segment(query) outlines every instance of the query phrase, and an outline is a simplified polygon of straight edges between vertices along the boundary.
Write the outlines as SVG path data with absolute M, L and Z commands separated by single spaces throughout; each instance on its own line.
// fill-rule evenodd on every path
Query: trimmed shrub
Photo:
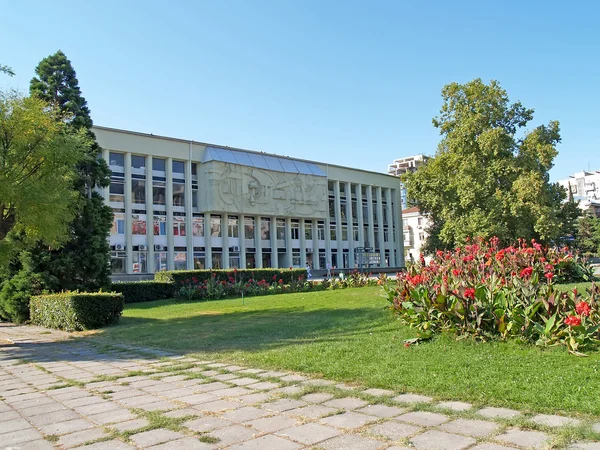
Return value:
M 246 282 L 252 280 L 265 280 L 269 282 L 281 279 L 284 284 L 289 284 L 302 277 L 306 280 L 306 269 L 292 269 L 288 268 L 284 269 L 269 269 L 247 269 L 207 270 L 177 271 L 171 271 L 157 272 L 155 275 L 155 281 L 172 282 L 178 286 L 194 278 L 197 282 L 202 283 L 213 280 L 217 282 Z
M 174 282 L 167 282 L 151 280 L 147 281 L 127 282 L 112 283 L 112 290 L 123 294 L 125 304 L 126 303 L 130 303 L 150 301 L 171 298 L 175 297 L 176 293 Z
M 42 295 L 32 297 L 30 303 L 30 312 L 31 322 L 40 326 L 68 331 L 79 331 L 98 328 L 116 323 L 121 315 L 123 310 L 124 301 L 122 293 L 89 293 L 65 292 L 65 293 Z

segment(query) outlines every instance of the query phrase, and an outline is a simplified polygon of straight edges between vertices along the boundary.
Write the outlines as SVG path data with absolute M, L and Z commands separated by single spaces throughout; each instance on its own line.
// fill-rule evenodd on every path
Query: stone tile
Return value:
M 568 450 L 600 450 L 600 442 L 577 442 L 572 444 L 572 445 L 568 447 Z
M 60 435 L 88 429 L 94 427 L 94 425 L 91 421 L 84 419 L 75 419 L 66 421 L 53 423 L 39 427 L 40 431 L 47 435 L 52 434 L 56 435 Z
M 135 450 L 135 447 L 132 446 L 121 441 L 115 439 L 115 440 L 101 442 L 87 446 L 83 447 L 78 447 L 78 449 L 93 450 Z
M 271 402 L 262 404 L 262 407 L 269 410 L 281 412 L 289 410 L 298 408 L 306 405 L 306 403 L 302 401 L 284 398 L 285 399 L 281 399 Z
M 396 441 L 415 435 L 423 429 L 423 428 L 412 425 L 405 424 L 393 421 L 389 421 L 371 426 L 368 430 L 371 434 L 384 437 L 389 440 Z
M 231 383 L 237 386 L 242 386 L 251 385 L 259 382 L 259 380 L 252 378 L 244 377 L 246 378 L 238 378 L 229 380 L 229 383 Z
M 186 409 L 180 409 L 167 412 L 163 414 L 164 416 L 172 418 L 179 418 L 189 416 L 200 416 L 201 414 L 198 410 L 189 408 L 184 408 Z
M 211 378 L 213 378 L 220 381 L 227 381 L 232 380 L 238 378 L 237 375 L 236 375 L 229 373 L 227 374 L 223 374 L 215 375 Z
M 62 422 L 70 420 L 79 419 L 83 417 L 74 411 L 68 409 L 64 409 L 50 413 L 33 416 L 28 417 L 29 421 L 36 426 L 40 427 L 46 425 L 56 422 Z
M 515 450 L 515 447 L 509 447 L 497 444 L 491 443 L 485 443 L 478 445 L 468 450 Z
M 41 439 L 41 440 L 32 441 L 21 444 L 17 447 L 8 447 L 7 450 L 12 448 L 20 450 L 54 450 L 56 447 L 50 442 L 46 440 Z
M 56 400 L 50 397 L 42 397 L 38 398 L 14 403 L 11 406 L 16 409 L 21 410 L 33 407 L 40 407 L 43 405 L 59 403 Z
M 401 403 L 429 403 L 433 401 L 431 397 L 414 394 L 402 394 L 393 398 L 394 401 Z
M 2 423 L 10 420 L 19 419 L 21 418 L 21 416 L 18 412 L 11 410 L 6 412 L 0 413 L 0 423 Z
M 429 430 L 424 433 L 410 439 L 411 444 L 418 449 L 435 450 L 463 450 L 476 443 L 476 440 L 472 438 L 443 432 L 435 430 Z
M 379 397 L 383 397 L 388 396 L 388 397 L 392 396 L 396 393 L 395 392 L 391 390 L 372 388 L 374 389 L 368 389 L 364 391 L 361 392 L 368 395 L 370 395 Z
M 310 394 L 304 395 L 301 399 L 306 402 L 313 403 L 321 403 L 328 400 L 332 399 L 334 397 L 332 394 L 326 393 L 312 393 Z
M 194 391 L 199 392 L 209 392 L 217 390 L 229 388 L 230 386 L 224 383 L 218 382 L 214 382 L 210 383 L 204 384 L 198 386 L 194 388 Z
M 508 443 L 523 447 L 532 448 L 542 448 L 548 440 L 549 436 L 545 433 L 537 431 L 526 431 L 515 428 L 511 428 L 501 435 L 495 437 L 494 440 Z
M 214 430 L 220 428 L 229 427 L 227 426 L 235 425 L 230 421 L 212 416 L 206 416 L 186 422 L 183 424 L 185 427 L 197 432 L 202 433 Z
M 119 422 L 134 420 L 137 416 L 126 409 L 120 408 L 120 409 L 89 416 L 88 419 L 98 424 L 103 425 Z
M 274 395 L 278 394 L 289 395 L 293 395 L 301 393 L 302 393 L 305 389 L 299 386 L 286 386 L 284 387 L 283 387 L 271 390 L 270 393 Z
M 208 367 L 213 368 L 217 368 L 226 367 L 227 365 L 228 364 L 220 363 L 216 363 L 216 362 L 214 363 L 204 364 Z
M 18 418 L 6 421 L 0 422 L 0 434 L 5 433 L 13 432 L 14 431 L 23 430 L 31 427 L 30 423 L 26 420 L 22 418 L 18 417 Z
M 246 442 L 229 447 L 230 450 L 294 450 L 300 448 L 301 446 L 280 437 L 272 435 L 268 435 L 247 441 Z
M 179 407 L 178 405 L 172 402 L 167 401 L 163 400 L 161 400 L 151 403 L 146 403 L 138 406 L 138 408 L 142 409 L 146 411 L 165 411 L 175 409 Z
M 140 418 L 142 419 L 137 419 L 113 424 L 111 427 L 121 432 L 127 431 L 131 431 L 143 428 L 149 425 L 149 421 L 144 418 Z
M 58 399 L 66 405 L 72 408 L 86 406 L 95 404 L 102 401 L 102 398 L 92 395 L 85 396 L 79 397 L 75 399 L 63 400 Z
M 268 393 L 253 393 L 255 394 L 250 394 L 241 396 L 237 398 L 237 400 L 247 404 L 253 404 L 265 402 L 271 398 L 271 395 Z
M 159 395 L 163 397 L 166 397 L 170 399 L 175 399 L 184 398 L 196 394 L 196 390 L 189 388 L 175 388 L 169 390 L 160 392 Z M 171 386 L 174 387 L 176 386 Z
M 127 398 L 119 399 L 119 402 L 131 408 L 136 408 L 141 405 L 146 404 L 153 403 L 161 399 L 155 396 L 149 395 L 143 395 Z
M 112 402 L 100 402 L 98 403 L 74 408 L 77 412 L 83 415 L 91 415 L 98 414 L 114 410 L 121 408 L 119 404 Z
M 257 374 L 258 377 L 263 378 L 279 378 L 283 376 L 287 375 L 287 374 L 283 372 L 271 371 L 266 371 L 268 372 L 264 372 Z
M 555 428 L 565 426 L 574 426 L 579 425 L 582 421 L 575 419 L 571 418 L 557 415 L 549 415 L 539 414 L 530 419 L 537 424 L 548 426 Z
M 472 408 L 472 405 L 468 403 L 461 402 L 455 401 L 450 401 L 446 402 L 442 402 L 437 404 L 438 407 L 460 412 L 462 411 L 466 411 Z
M 342 435 L 320 443 L 318 447 L 327 450 L 378 450 L 384 448 L 385 444 L 379 441 L 356 435 L 346 434 L 347 435 Z
M 307 380 L 307 377 L 297 374 L 291 374 L 279 377 L 281 381 L 294 382 L 299 382 Z
M 350 397 L 345 397 L 347 398 L 342 398 L 331 400 L 322 404 L 325 406 L 341 409 L 351 410 L 363 407 L 369 404 L 367 401 L 358 398 Z
M 216 449 L 218 446 L 201 442 L 198 438 L 192 437 L 188 437 L 180 439 L 153 446 L 148 449 L 155 450 L 209 450 Z
M 135 444 L 141 447 L 147 447 L 158 444 L 178 439 L 185 437 L 182 433 L 176 432 L 170 430 L 164 429 L 156 429 L 132 435 L 130 438 Z
M 395 419 L 403 422 L 407 422 L 423 426 L 436 426 L 446 422 L 449 420 L 447 416 L 441 414 L 430 412 L 418 411 L 403 414 Z
M 219 412 L 237 408 L 241 406 L 241 404 L 237 402 L 233 401 L 221 400 L 212 402 L 196 405 L 196 409 L 203 411 L 212 412 Z
M 270 414 L 270 412 L 263 409 L 262 409 L 249 406 L 241 408 L 223 414 L 223 418 L 236 422 L 245 422 L 263 417 Z
M 351 429 L 360 427 L 370 422 L 376 421 L 378 418 L 374 416 L 370 416 L 353 412 L 347 412 L 345 413 L 327 417 L 320 419 L 320 422 L 329 425 L 341 428 L 347 428 Z
M 211 432 L 210 431 L 210 435 L 218 439 L 219 439 L 219 446 L 226 446 L 239 443 L 254 438 L 257 433 L 251 429 L 240 425 L 234 425 L 227 427 L 218 429 Z
M 252 390 L 242 387 L 231 387 L 229 388 L 212 391 L 208 394 L 204 395 L 212 395 L 219 398 L 232 397 L 247 395 L 253 392 Z
M 505 408 L 487 407 L 477 411 L 478 414 L 489 418 L 512 418 L 520 415 L 520 412 L 515 410 Z
M 280 385 L 276 383 L 267 381 L 262 381 L 264 382 L 257 382 L 248 386 L 250 388 L 256 390 L 269 390 L 274 389 L 280 387 Z
M 383 418 L 389 418 L 396 417 L 406 412 L 406 408 L 402 408 L 392 407 L 384 405 L 379 404 L 369 405 L 355 411 L 358 412 Z
M 446 423 L 440 426 L 439 429 L 447 432 L 461 434 L 477 438 L 482 438 L 490 435 L 496 432 L 500 428 L 498 424 L 492 422 L 477 420 L 458 419 L 451 422 Z
M 33 441 L 37 441 L 43 439 L 43 435 L 39 432 L 33 428 L 24 429 L 0 434 L 0 441 L 3 445 L 8 447 L 13 446 L 22 445 L 27 442 Z
M 294 426 L 300 423 L 295 419 L 281 415 L 277 415 L 270 417 L 266 417 L 246 422 L 246 425 L 250 425 L 262 432 L 270 433 Z
M 312 404 L 307 406 L 286 411 L 285 414 L 293 416 L 298 416 L 313 419 L 319 418 L 324 416 L 329 415 L 337 411 L 338 409 L 316 404 Z
M 215 370 L 206 370 L 201 372 L 200 372 L 203 376 L 210 377 L 221 374 L 219 372 Z
M 305 381 L 301 384 L 308 386 L 330 386 L 335 384 L 335 382 L 331 380 L 319 379 L 310 379 Z
M 250 374 L 257 374 L 264 373 L 265 371 L 261 369 L 249 368 L 241 370 L 240 369 L 239 373 Z
M 195 405 L 212 402 L 218 400 L 217 396 L 207 393 L 203 393 L 199 394 L 195 394 L 184 397 L 178 398 L 173 399 L 177 401 L 193 405 Z
M 321 425 L 314 423 L 308 423 L 306 424 L 297 426 L 278 431 L 276 434 L 280 436 L 286 437 L 306 445 L 312 445 L 339 435 L 340 431 L 332 427 Z
M 92 429 L 80 431 L 65 435 L 61 436 L 57 443 L 65 448 L 69 448 L 84 444 L 84 443 L 106 437 L 109 434 L 98 428 L 92 428 Z

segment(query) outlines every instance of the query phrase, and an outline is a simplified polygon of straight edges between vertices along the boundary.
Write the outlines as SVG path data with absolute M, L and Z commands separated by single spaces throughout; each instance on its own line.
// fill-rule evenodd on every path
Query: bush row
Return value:
M 167 282 L 150 280 L 148 281 L 124 282 L 112 283 L 112 290 L 123 294 L 124 302 L 127 303 L 143 302 L 164 299 L 176 297 L 176 290 L 174 282 Z
M 31 322 L 37 325 L 69 331 L 79 331 L 98 328 L 116 323 L 121 315 L 123 310 L 124 301 L 122 293 L 89 293 L 67 292 L 63 293 L 34 296 L 30 300 L 30 312 Z
M 171 271 L 157 272 L 155 275 L 155 281 L 168 282 L 172 282 L 178 285 L 187 280 L 195 279 L 199 282 L 205 282 L 213 279 L 218 282 L 228 282 L 232 279 L 236 282 L 246 282 L 250 280 L 283 280 L 283 284 L 289 284 L 302 276 L 306 279 L 307 269 L 295 269 L 289 268 L 283 269 L 261 268 L 259 269 L 200 270 L 180 271 Z

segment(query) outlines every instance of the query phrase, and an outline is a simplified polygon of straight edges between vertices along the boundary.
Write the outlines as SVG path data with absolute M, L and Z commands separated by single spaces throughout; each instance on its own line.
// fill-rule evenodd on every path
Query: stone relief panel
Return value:
M 201 199 L 200 208 L 205 211 L 223 211 L 233 213 L 272 215 L 280 216 L 297 217 L 325 218 L 327 210 L 327 181 L 325 177 L 319 177 L 312 175 L 276 172 L 247 166 L 211 161 L 200 166 L 201 180 L 201 191 L 205 192 Z

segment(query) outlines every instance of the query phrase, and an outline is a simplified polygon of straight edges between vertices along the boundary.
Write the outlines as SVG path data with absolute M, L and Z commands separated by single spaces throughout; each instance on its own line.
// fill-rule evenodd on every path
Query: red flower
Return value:
M 523 278 L 530 278 L 533 272 L 533 268 L 531 267 L 527 267 L 523 269 L 522 270 L 520 273 L 520 277 Z
M 453 269 L 452 272 L 453 276 L 457 276 L 456 277 L 460 275 L 460 271 L 456 269 Z
M 550 281 L 554 276 L 554 274 L 549 272 L 547 274 L 546 272 L 544 276 Z
M 591 310 L 590 306 L 587 302 L 583 301 L 580 301 L 576 306 L 576 311 L 579 315 L 588 316 L 590 315 Z
M 410 348 L 410 343 L 406 342 L 404 343 L 404 347 L 408 348 L 409 346 Z
M 283 280 L 282 279 L 278 279 L 280 280 L 278 281 L 281 286 L 283 284 Z
M 503 250 L 502 250 L 497 253 L 496 252 L 495 259 L 499 261 L 500 261 L 504 258 L 505 254 Z
M 277 275 L 275 275 L 277 274 L 273 275 L 273 280 L 275 281 L 277 279 Z
M 475 297 L 475 289 L 473 288 L 466 288 L 464 294 L 465 297 L 467 298 L 474 299 Z
M 579 326 L 581 323 L 581 319 L 577 316 L 570 316 L 564 321 L 566 325 L 571 326 Z

